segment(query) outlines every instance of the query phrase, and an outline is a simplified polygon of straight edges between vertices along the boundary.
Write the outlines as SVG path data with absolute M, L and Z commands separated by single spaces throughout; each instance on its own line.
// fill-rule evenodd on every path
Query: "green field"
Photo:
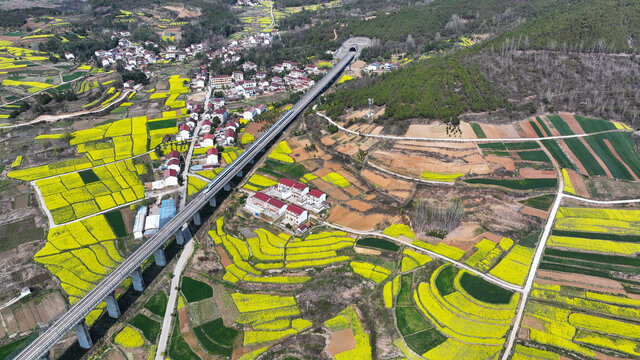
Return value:
M 476 123 L 470 123 L 470 125 L 477 137 L 478 138 L 485 138 L 487 137 L 480 125 Z
M 123 237 L 127 235 L 126 228 L 120 210 L 117 209 L 115 210 L 104 214 L 107 221 L 117 237 Z
M 532 127 L 536 133 L 538 137 L 543 137 L 545 136 L 541 131 L 537 122 L 530 120 L 529 123 Z
M 213 289 L 207 284 L 197 280 L 185 276 L 182 280 L 181 290 L 183 294 L 188 302 L 194 302 L 213 297 Z
M 264 165 L 257 170 L 261 171 L 261 172 L 275 176 L 279 178 L 284 177 L 295 178 L 299 178 L 303 176 L 307 173 L 307 169 L 303 165 L 295 163 L 282 163 L 278 161 L 271 159 L 267 159 L 264 163 Z
M 568 124 L 558 115 L 549 115 L 548 118 L 561 135 L 573 135 L 575 134 Z
M 192 351 L 188 344 L 183 337 L 180 331 L 179 321 L 176 321 L 171 338 L 169 347 L 167 352 L 168 356 L 172 359 L 189 360 L 200 360 L 199 356 Z
M 582 164 L 587 171 L 589 175 L 593 176 L 596 175 L 606 175 L 604 170 L 592 154 L 588 150 L 580 138 L 568 138 L 564 140 L 569 148 Z
M 158 321 L 153 320 L 142 314 L 137 314 L 130 322 L 131 325 L 141 330 L 143 334 L 151 343 L 155 343 L 156 340 L 161 330 L 161 325 Z
M 232 328 L 225 327 L 221 318 L 220 318 L 204 324 L 193 329 L 194 333 L 202 345 L 209 353 L 217 355 L 231 356 L 233 349 L 233 345 L 239 333 L 238 331 Z
M 435 328 L 416 307 L 412 299 L 412 274 L 404 274 L 401 279 L 401 288 L 397 298 L 396 315 L 398 329 L 406 342 L 410 349 L 419 354 L 422 354 L 435 347 L 445 341 L 446 337 L 439 332 Z
M 100 179 L 95 173 L 92 169 L 89 169 L 78 172 L 78 174 L 86 185 L 91 183 L 100 181 Z
M 145 305 L 145 309 L 146 308 L 154 314 L 159 316 L 164 317 L 166 308 L 168 301 L 166 294 L 162 291 L 159 291 L 150 298 Z
M 575 118 L 586 133 L 591 133 L 604 131 L 611 130 L 615 130 L 616 128 L 614 124 L 610 122 L 599 119 L 585 117 L 578 115 L 574 115 Z
M 439 292 L 444 296 L 455 292 L 456 290 L 453 283 L 455 277 L 458 273 L 459 269 L 452 265 L 448 265 L 450 266 L 445 267 L 439 272 L 437 277 L 435 281 L 436 286 Z
M 177 119 L 165 119 L 167 120 L 162 120 L 147 122 L 147 126 L 149 130 L 155 130 L 167 128 L 175 127 L 177 122 Z
M 569 169 L 576 170 L 574 165 L 560 147 L 555 140 L 542 140 L 543 145 L 544 145 L 558 163 L 560 167 Z
M 496 143 L 481 143 L 477 145 L 482 149 L 502 150 L 507 150 L 507 149 L 504 143 L 498 142 L 494 142 Z
M 545 135 L 542 136 L 551 136 L 552 133 L 550 131 L 548 127 L 542 118 L 538 117 L 536 117 L 537 122 L 538 124 L 544 132 Z
M 522 160 L 530 161 L 547 162 L 551 162 L 551 161 L 548 157 L 545 152 L 541 150 L 536 150 L 538 151 L 519 151 L 518 154 Z
M 538 209 L 548 211 L 551 206 L 555 198 L 555 194 L 547 194 L 536 197 L 520 201 L 522 203 L 528 206 Z
M 481 301 L 494 304 L 507 304 L 510 302 L 513 292 L 510 291 L 488 282 L 481 278 L 470 274 L 470 273 L 465 272 L 460 279 L 461 286 L 473 297 Z
M 394 243 L 380 238 L 368 237 L 370 238 L 362 238 L 357 241 L 356 245 L 363 247 L 371 248 L 375 249 L 386 250 L 396 252 L 400 247 Z
M 480 178 L 474 178 L 472 179 L 465 179 L 464 181 L 468 183 L 473 184 L 494 185 L 516 190 L 529 190 L 546 188 L 551 187 L 555 187 L 557 184 L 557 179 L 502 179 Z
M 533 141 L 527 141 L 523 142 L 509 142 L 505 143 L 505 147 L 509 150 L 531 150 L 538 149 L 540 148 L 539 144 Z

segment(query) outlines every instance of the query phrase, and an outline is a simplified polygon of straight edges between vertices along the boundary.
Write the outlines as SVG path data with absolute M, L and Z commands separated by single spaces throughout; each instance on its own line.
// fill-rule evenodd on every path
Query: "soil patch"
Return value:
M 471 250 L 476 243 L 480 240 L 481 235 L 476 235 L 476 231 L 480 228 L 477 224 L 473 223 L 463 223 L 452 231 L 446 235 L 442 242 L 448 245 L 454 246 L 459 248 L 465 251 Z
M 348 328 L 343 330 L 332 333 L 329 340 L 328 350 L 331 355 L 335 357 L 335 355 L 355 348 L 355 338 L 352 329 Z
M 550 271 L 548 270 L 539 270 L 537 276 L 536 281 L 543 283 L 550 284 L 566 285 L 567 286 L 579 287 L 590 290 L 599 291 L 607 291 L 621 294 L 625 294 L 626 292 L 621 284 L 614 280 L 596 277 L 580 274 L 570 274 Z
M 548 215 L 548 211 L 546 211 L 534 208 L 527 206 L 523 206 L 522 213 L 524 215 L 529 215 L 538 217 L 543 219 L 547 219 Z
M 530 168 L 521 168 L 519 171 L 521 177 L 524 178 L 556 178 L 557 176 L 556 172 L 552 170 L 541 170 Z
M 354 199 L 346 203 L 349 206 L 353 208 L 362 212 L 365 212 L 373 208 L 372 207 L 372 206 L 362 201 Z
M 384 221 L 388 217 L 382 214 L 364 215 L 347 209 L 340 205 L 339 205 L 331 209 L 327 222 L 333 223 L 358 230 L 371 230 L 376 229 L 376 226 Z

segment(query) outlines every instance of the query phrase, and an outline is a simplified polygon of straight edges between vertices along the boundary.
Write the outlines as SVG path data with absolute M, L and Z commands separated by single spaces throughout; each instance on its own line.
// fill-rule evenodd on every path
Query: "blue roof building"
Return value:
M 176 215 L 176 209 L 175 200 L 171 198 L 172 199 L 166 199 L 161 201 L 160 218 L 160 222 L 159 227 L 161 228 L 168 222 Z

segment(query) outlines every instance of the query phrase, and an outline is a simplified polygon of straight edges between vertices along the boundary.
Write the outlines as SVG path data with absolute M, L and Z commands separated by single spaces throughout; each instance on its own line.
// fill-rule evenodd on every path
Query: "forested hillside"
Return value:
M 347 88 L 326 96 L 321 108 L 327 110 L 328 115 L 335 117 L 344 114 L 346 109 L 366 107 L 368 98 L 373 98 L 376 105 L 386 106 L 383 118 L 399 120 L 420 117 L 439 119 L 457 124 L 457 116 L 464 112 L 474 112 L 489 111 L 508 106 L 507 102 L 497 96 L 493 88 L 475 66 L 465 66 L 454 56 L 420 63 L 397 71 L 386 74 L 377 79 L 363 79 Z
M 500 113 L 491 115 L 493 121 L 520 118 L 547 111 L 576 111 L 595 116 L 617 118 L 632 122 L 640 119 L 640 95 L 635 86 L 640 80 L 640 71 L 637 56 L 617 55 L 611 53 L 634 53 L 640 48 L 640 2 L 607 0 L 545 0 L 507 2 L 505 11 L 505 1 L 485 0 L 472 1 L 454 0 L 433 3 L 399 10 L 396 14 L 382 15 L 370 20 L 348 19 L 341 36 L 366 35 L 378 39 L 377 48 L 366 51 L 364 55 L 384 56 L 388 51 L 421 53 L 437 47 L 439 37 L 454 39 L 460 36 L 482 33 L 490 34 L 488 39 L 472 47 L 433 55 L 444 59 L 433 61 L 419 61 L 402 70 L 376 78 L 363 79 L 341 87 L 337 92 L 327 97 L 324 107 L 333 117 L 343 114 L 347 108 L 366 108 L 367 98 L 372 97 L 379 106 L 386 105 L 384 118 L 398 120 L 421 117 L 449 121 L 463 114 L 501 109 Z
M 560 0 L 544 6 L 540 6 L 525 23 L 512 31 L 506 32 L 496 39 L 496 43 L 502 43 L 505 38 L 521 39 L 520 48 L 524 48 L 581 50 L 588 50 L 594 48 L 599 51 L 633 52 L 640 49 L 640 1 L 598 0 L 587 0 L 573 1 Z

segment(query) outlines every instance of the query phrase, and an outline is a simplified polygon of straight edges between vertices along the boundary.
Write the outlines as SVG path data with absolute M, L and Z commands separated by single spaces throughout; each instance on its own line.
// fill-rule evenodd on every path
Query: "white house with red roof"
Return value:
M 261 192 L 258 192 L 248 198 L 245 204 L 245 209 L 250 212 L 251 212 L 257 216 L 264 213 L 266 215 L 273 218 L 277 218 L 285 212 L 287 205 L 283 202 L 279 200 L 273 198 Z
M 177 140 L 185 140 L 190 138 L 191 137 L 190 128 L 188 125 L 184 124 L 185 125 L 180 126 L 178 135 L 179 139 Z
M 227 128 L 225 131 L 225 138 L 224 136 L 225 141 L 225 145 L 233 145 L 235 142 L 235 130 L 232 128 Z
M 305 202 L 311 207 L 312 211 L 319 212 L 325 209 L 329 204 L 327 201 L 327 197 L 326 193 L 316 189 L 310 189 L 306 196 Z
M 205 134 L 209 133 L 213 124 L 211 121 L 207 120 L 204 120 L 201 126 L 201 133 L 205 133 Z
M 176 170 L 168 169 L 164 171 L 164 179 L 166 186 L 177 186 L 178 184 L 178 180 L 177 176 L 178 174 Z
M 308 218 L 308 211 L 298 206 L 293 204 L 289 204 L 286 208 L 285 213 L 284 222 L 296 226 L 303 224 Z
M 229 113 L 227 109 L 225 108 L 221 108 L 219 109 L 215 109 L 213 115 L 218 117 L 223 120 L 221 121 L 226 121 L 229 115 Z
M 201 147 L 210 147 L 214 146 L 215 142 L 214 139 L 214 135 L 209 133 L 207 133 L 203 136 L 203 140 L 200 144 Z
M 177 172 L 181 171 L 180 170 L 180 160 L 176 158 L 171 158 L 173 159 L 169 159 L 167 163 L 167 169 L 171 169 L 176 171 Z
M 287 178 L 283 178 L 279 180 L 276 189 L 278 194 L 281 199 L 285 200 L 290 198 L 295 201 L 299 203 L 304 203 L 306 195 L 309 191 L 309 187 L 301 183 L 292 180 Z
M 219 161 L 217 148 L 211 148 L 207 150 L 206 155 L 207 155 L 206 159 L 206 163 L 210 165 L 217 165 Z

